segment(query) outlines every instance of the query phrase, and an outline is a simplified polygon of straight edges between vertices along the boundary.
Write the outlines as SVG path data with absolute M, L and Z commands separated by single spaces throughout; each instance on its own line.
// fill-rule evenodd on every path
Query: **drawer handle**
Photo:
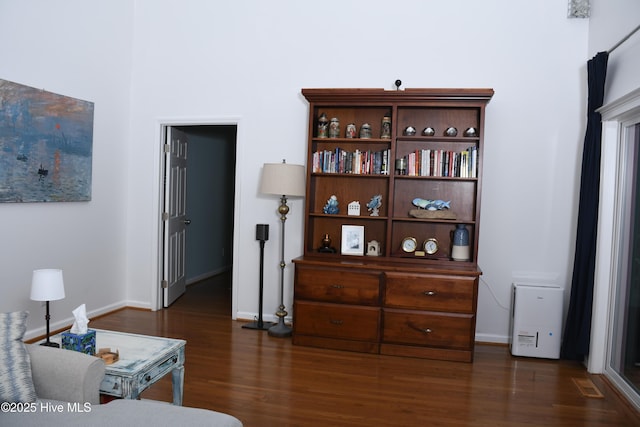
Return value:
M 151 379 L 150 375 L 146 375 L 144 379 L 145 379 L 146 382 L 149 382 Z
M 337 289 L 342 289 L 345 287 L 342 285 L 336 284 L 332 284 L 330 287 Z
M 434 291 L 426 291 L 422 293 L 426 296 L 435 296 L 438 294 Z
M 178 359 L 177 356 L 175 356 L 172 358 L 172 362 L 175 364 L 176 363 Z
M 416 330 L 425 334 L 429 334 L 432 333 L 432 329 L 428 328 L 423 328 L 416 326 L 413 324 L 409 323 L 408 326 Z
M 343 321 L 341 320 L 330 320 L 330 322 L 331 324 L 341 326 L 343 323 Z

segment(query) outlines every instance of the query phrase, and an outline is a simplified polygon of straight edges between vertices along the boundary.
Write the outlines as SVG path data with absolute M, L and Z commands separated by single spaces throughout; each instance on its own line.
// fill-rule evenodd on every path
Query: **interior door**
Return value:
M 165 149 L 165 172 L 163 226 L 164 250 L 163 269 L 164 307 L 167 307 L 186 291 L 185 253 L 186 241 L 186 227 L 189 223 L 186 214 L 186 188 L 187 166 L 187 151 L 188 141 L 185 133 L 173 127 L 168 126 L 167 131 Z

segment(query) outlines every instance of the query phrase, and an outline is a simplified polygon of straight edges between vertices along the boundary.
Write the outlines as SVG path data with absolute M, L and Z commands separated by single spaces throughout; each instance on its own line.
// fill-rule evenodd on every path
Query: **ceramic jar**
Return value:
M 470 257 L 469 236 L 469 232 L 465 225 L 466 224 L 457 224 L 457 226 L 453 233 L 453 242 L 451 256 L 454 261 L 469 261 Z

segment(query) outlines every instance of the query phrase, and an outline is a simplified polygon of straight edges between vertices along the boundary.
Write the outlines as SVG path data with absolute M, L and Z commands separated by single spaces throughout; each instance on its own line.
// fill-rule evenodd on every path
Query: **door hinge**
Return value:
M 164 212 L 162 214 L 162 220 L 165 221 L 169 220 L 170 217 L 169 214 L 170 213 Z
M 171 151 L 171 145 L 167 143 L 165 143 L 164 146 L 164 153 L 170 153 Z
M 168 285 L 168 281 L 166 280 L 162 280 L 161 282 L 161 286 L 163 289 L 167 289 L 169 287 Z

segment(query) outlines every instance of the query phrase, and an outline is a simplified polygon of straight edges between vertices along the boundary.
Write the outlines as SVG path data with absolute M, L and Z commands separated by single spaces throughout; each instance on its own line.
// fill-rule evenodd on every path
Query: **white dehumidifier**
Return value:
M 560 355 L 563 309 L 563 302 L 564 290 L 557 286 L 520 284 L 514 283 L 512 293 L 512 316 L 511 341 L 510 345 L 512 355 L 554 359 L 558 359 Z

